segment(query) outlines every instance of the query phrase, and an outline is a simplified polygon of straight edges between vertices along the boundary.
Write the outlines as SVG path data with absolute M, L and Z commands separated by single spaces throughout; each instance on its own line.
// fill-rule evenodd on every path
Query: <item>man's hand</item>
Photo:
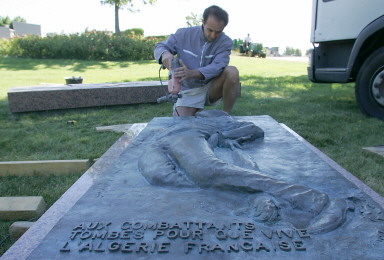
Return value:
M 181 81 L 185 79 L 191 78 L 204 79 L 204 76 L 198 70 L 194 70 L 188 69 L 181 59 L 179 61 L 181 66 L 175 70 L 174 75 L 175 78 L 180 78 L 181 80 Z
M 162 54 L 162 63 L 163 67 L 168 68 L 166 69 L 170 70 L 172 69 L 171 66 L 173 57 L 174 57 L 170 52 L 166 51 Z

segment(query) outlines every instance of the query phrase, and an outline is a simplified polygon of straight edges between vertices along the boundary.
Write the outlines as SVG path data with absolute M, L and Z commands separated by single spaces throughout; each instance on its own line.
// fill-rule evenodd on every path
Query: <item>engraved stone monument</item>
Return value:
M 325 156 L 309 145 L 289 129 L 268 116 L 242 117 L 232 118 L 220 110 L 200 112 L 196 117 L 174 118 L 154 118 L 141 133 L 128 144 L 124 138 L 118 141 L 120 148 L 111 148 L 85 175 L 74 187 L 80 195 L 75 200 L 68 193 L 52 207 L 30 231 L 4 255 L 6 259 L 238 259 L 380 259 L 384 254 L 384 226 L 383 199 L 364 185 L 349 178 L 344 171 L 328 163 Z M 64 199 L 72 202 L 65 206 Z M 43 228 L 47 230 L 37 235 Z

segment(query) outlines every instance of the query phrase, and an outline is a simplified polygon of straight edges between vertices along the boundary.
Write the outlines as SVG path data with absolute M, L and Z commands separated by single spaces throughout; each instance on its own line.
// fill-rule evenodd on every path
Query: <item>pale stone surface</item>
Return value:
M 138 134 L 146 127 L 147 123 L 135 123 L 133 124 L 125 124 L 106 126 L 102 126 L 96 127 L 96 130 L 100 132 L 108 131 L 117 132 L 123 132 L 133 136 L 135 136 Z
M 34 223 L 35 222 L 23 221 L 17 221 L 12 224 L 9 229 L 10 238 L 13 240 L 16 240 L 20 238 Z
M 365 147 L 363 149 L 367 151 L 371 152 L 384 157 L 384 145 L 380 145 L 382 146 Z
M 133 124 L 121 124 L 117 125 L 101 126 L 96 127 L 96 131 L 101 132 L 127 132 L 131 128 Z
M 15 175 L 19 176 L 32 175 L 42 175 L 55 174 L 53 175 L 71 174 L 77 172 L 83 172 L 87 170 L 90 165 L 89 160 L 51 160 L 47 161 L 18 161 L 4 162 L 0 162 L 0 176 L 4 176 Z
M 46 205 L 43 197 L 39 196 L 30 196 L 26 197 L 0 197 L 0 220 L 28 220 L 40 216 L 45 210 Z

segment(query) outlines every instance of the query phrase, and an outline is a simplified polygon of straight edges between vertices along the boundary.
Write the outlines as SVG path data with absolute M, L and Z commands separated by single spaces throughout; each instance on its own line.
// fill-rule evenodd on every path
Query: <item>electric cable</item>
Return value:
M 0 247 L 10 238 L 10 234 L 8 234 L 4 237 L 3 238 L 0 242 Z M 28 220 L 26 221 L 29 222 L 30 222 L 37 219 L 37 217 L 34 217 Z
M 0 242 L 0 247 L 10 238 L 10 234 L 7 234 Z

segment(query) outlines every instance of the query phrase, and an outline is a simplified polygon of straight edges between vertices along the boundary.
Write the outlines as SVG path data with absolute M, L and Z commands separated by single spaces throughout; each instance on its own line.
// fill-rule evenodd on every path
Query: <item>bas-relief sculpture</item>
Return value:
M 140 134 L 121 152 L 115 155 L 108 154 L 105 158 L 111 165 L 90 175 L 95 179 L 91 187 L 60 220 L 28 258 L 34 259 L 147 259 L 281 259 L 379 259 L 384 253 L 384 223 L 383 208 L 326 163 L 269 116 L 234 118 L 219 110 L 199 112 L 196 117 L 174 118 L 154 118 Z
M 217 110 L 199 112 L 196 117 L 207 120 L 199 120 L 198 124 L 177 125 L 166 130 L 157 135 L 144 151 L 138 162 L 139 170 L 151 185 L 181 187 L 196 187 L 226 191 L 235 191 L 261 195 L 254 198 L 250 203 L 250 209 L 239 209 L 238 214 L 244 214 L 248 210 L 252 212 L 252 217 L 255 221 L 270 223 L 281 221 L 291 223 L 294 228 L 307 228 L 311 234 L 330 232 L 345 223 L 347 211 L 354 209 L 352 204 L 344 198 L 338 198 L 330 199 L 327 194 L 318 191 L 310 187 L 286 182 L 260 172 L 256 164 L 249 155 L 243 152 L 241 146 L 247 143 L 264 137 L 264 130 L 250 122 L 240 122 L 235 120 L 223 111 Z M 224 156 L 222 150 L 219 154 L 219 149 L 223 150 L 228 155 Z

